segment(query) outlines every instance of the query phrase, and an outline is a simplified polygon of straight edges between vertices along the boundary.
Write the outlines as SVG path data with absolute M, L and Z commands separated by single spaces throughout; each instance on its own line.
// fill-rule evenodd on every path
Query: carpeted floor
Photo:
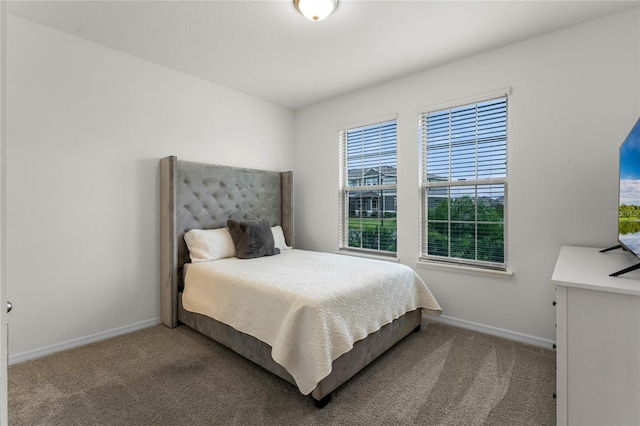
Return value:
M 9 425 L 119 425 L 366 425 L 555 425 L 556 405 L 552 395 L 555 390 L 555 355 L 552 351 L 425 320 L 421 332 L 411 334 L 336 391 L 330 404 L 320 410 L 315 407 L 310 397 L 303 397 L 296 388 L 209 339 L 183 326 L 172 330 L 161 325 L 104 341 L 11 366 L 9 370 Z

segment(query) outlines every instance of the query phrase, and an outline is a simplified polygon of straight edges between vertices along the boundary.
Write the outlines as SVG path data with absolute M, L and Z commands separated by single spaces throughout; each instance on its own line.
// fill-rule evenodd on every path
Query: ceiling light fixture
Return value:
M 307 18 L 313 21 L 319 21 L 325 18 L 333 12 L 337 6 L 338 0 L 294 0 L 294 5 L 299 12 Z

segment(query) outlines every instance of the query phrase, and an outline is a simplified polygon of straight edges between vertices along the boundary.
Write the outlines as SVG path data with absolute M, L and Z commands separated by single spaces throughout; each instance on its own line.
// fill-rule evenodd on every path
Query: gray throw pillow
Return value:
M 247 259 L 275 255 L 280 253 L 279 249 L 274 247 L 274 239 L 269 222 L 265 220 L 259 221 L 255 220 L 251 221 L 241 221 L 230 219 L 226 222 L 235 247 L 236 257 L 243 259 Z

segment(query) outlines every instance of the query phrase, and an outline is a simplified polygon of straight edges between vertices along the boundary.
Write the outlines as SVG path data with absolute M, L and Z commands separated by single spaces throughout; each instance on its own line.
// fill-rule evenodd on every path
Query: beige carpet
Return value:
M 43 425 L 328 425 L 555 425 L 556 404 L 551 395 L 555 390 L 555 352 L 438 323 L 424 321 L 422 330 L 409 336 L 336 391 L 330 404 L 320 410 L 294 387 L 211 340 L 185 327 L 170 330 L 162 325 L 9 367 L 9 425 Z

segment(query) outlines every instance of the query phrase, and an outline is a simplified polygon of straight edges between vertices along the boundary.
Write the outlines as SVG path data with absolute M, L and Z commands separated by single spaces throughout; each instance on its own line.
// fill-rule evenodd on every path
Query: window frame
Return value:
M 352 254 L 393 259 L 397 259 L 397 187 L 397 151 L 398 147 L 397 116 L 395 114 L 344 126 L 340 126 L 338 130 L 339 154 L 339 198 L 338 202 L 339 214 L 339 224 L 338 253 Z M 349 210 L 350 204 L 349 193 L 357 191 L 369 192 L 374 191 L 386 191 L 392 189 L 395 202 L 394 206 L 396 210 L 396 251 L 390 251 L 349 246 Z M 392 121 L 395 125 L 395 156 L 396 154 L 394 184 L 380 183 L 378 175 L 377 184 L 373 185 L 367 182 L 369 178 L 363 175 L 356 180 L 360 185 L 349 186 L 348 153 L 347 132 L 377 125 L 381 126 Z M 363 200 L 359 199 L 358 203 L 361 205 Z M 378 246 L 381 239 L 378 235 Z M 383 193 L 382 197 L 390 196 Z
M 434 265 L 449 268 L 459 268 L 465 271 L 492 271 L 509 276 L 508 267 L 508 168 L 509 135 L 508 133 L 510 88 L 500 90 L 454 101 L 418 110 L 419 183 L 419 252 L 418 263 L 424 265 Z M 423 119 L 425 115 L 479 104 L 501 98 L 506 98 L 505 117 L 506 132 L 505 139 L 505 177 L 478 178 L 465 180 L 452 180 L 450 175 L 446 181 L 428 182 L 427 157 L 427 145 L 423 125 Z M 490 187 L 490 185 L 502 185 L 504 198 L 503 205 L 503 262 L 477 260 L 477 227 L 475 240 L 476 246 L 476 259 L 467 259 L 450 256 L 451 241 L 449 237 L 448 256 L 442 256 L 429 254 L 428 237 L 428 190 L 432 188 L 447 188 L 447 198 L 450 199 L 449 192 L 451 188 L 464 187 L 474 187 L 476 196 L 483 187 Z M 450 224 L 456 222 L 449 216 L 445 222 Z M 477 215 L 473 221 L 467 221 L 476 224 L 489 222 L 478 222 Z M 478 157 L 476 150 L 475 158 L 476 162 Z

